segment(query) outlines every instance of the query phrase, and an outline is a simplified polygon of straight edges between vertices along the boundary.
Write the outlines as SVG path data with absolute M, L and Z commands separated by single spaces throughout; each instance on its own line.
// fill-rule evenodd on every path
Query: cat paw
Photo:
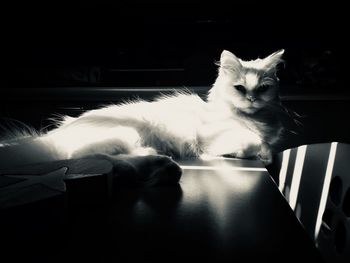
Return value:
M 261 147 L 260 151 L 258 152 L 257 156 L 264 164 L 265 165 L 270 165 L 272 162 L 273 155 L 271 150 L 269 146 L 265 144 L 264 143 Z
M 173 185 L 178 183 L 182 175 L 182 171 L 179 165 L 169 157 L 161 155 L 135 156 L 126 155 L 121 157 L 120 155 L 118 165 L 122 164 L 122 168 L 125 167 L 124 162 L 128 164 L 133 169 L 130 169 L 126 172 L 116 167 L 116 171 L 119 175 L 120 179 L 123 178 L 123 185 L 126 181 L 129 185 L 132 184 L 139 186 L 145 186 L 168 185 Z
M 178 164 L 169 157 L 160 155 L 151 155 L 147 156 L 142 156 L 131 157 L 126 160 L 129 163 L 136 169 L 137 173 L 138 184 L 146 186 L 166 185 L 170 185 L 177 184 L 180 179 L 182 174 L 182 170 Z
M 180 179 L 182 174 L 182 170 L 178 164 L 171 160 L 170 162 L 165 163 L 159 167 L 149 174 L 145 176 L 142 177 L 142 183 L 143 181 L 145 186 L 167 185 L 173 185 L 178 183 Z

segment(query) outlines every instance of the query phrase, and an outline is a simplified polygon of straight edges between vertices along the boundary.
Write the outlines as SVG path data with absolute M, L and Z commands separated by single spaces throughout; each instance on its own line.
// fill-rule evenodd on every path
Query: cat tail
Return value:
M 0 123 L 0 147 L 2 143 L 3 144 L 6 144 L 26 138 L 34 137 L 39 135 L 39 132 L 32 127 L 18 120 L 9 118 L 1 118 Z
M 57 151 L 48 143 L 41 139 L 41 132 L 38 131 L 24 123 L 16 120 L 5 120 L 3 124 L 0 124 L 0 171 L 9 168 L 29 164 L 51 161 L 61 159 Z

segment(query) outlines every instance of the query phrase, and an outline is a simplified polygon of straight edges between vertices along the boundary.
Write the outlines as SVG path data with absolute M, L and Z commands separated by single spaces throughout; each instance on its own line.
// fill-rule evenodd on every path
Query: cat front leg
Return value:
M 220 134 L 220 135 L 210 141 L 210 143 L 205 148 L 203 155 L 204 159 L 210 156 L 226 156 L 245 159 L 248 158 L 259 158 L 266 166 L 272 162 L 272 151 L 270 145 L 264 143 L 258 135 L 248 130 L 243 131 L 239 132 L 230 130 Z
M 228 130 L 230 131 L 223 132 L 208 141 L 204 148 L 204 155 L 219 156 L 227 155 L 239 158 L 249 158 L 256 157 L 260 149 L 261 144 L 261 140 L 258 135 L 247 130 L 237 132 L 237 130 Z

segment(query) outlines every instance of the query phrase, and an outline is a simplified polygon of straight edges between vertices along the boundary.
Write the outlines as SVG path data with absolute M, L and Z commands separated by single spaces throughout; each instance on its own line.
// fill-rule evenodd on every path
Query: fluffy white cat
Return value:
M 139 172 L 146 167 L 154 169 L 162 168 L 161 173 L 167 172 L 179 174 L 179 169 L 173 159 L 180 158 L 229 155 L 234 157 L 243 158 L 257 157 L 268 163 L 271 159 L 273 148 L 278 142 L 283 128 L 282 123 L 279 119 L 281 109 L 278 91 L 278 79 L 276 75 L 276 67 L 282 61 L 281 57 L 284 50 L 278 51 L 263 59 L 258 59 L 250 61 L 243 61 L 230 52 L 225 50 L 221 53 L 217 79 L 209 92 L 206 102 L 197 95 L 189 92 L 178 92 L 171 96 L 162 96 L 151 102 L 139 100 L 88 111 L 75 118 L 67 116 L 57 123 L 56 128 L 44 134 L 34 137 L 3 142 L 0 148 L 1 168 L 30 163 L 93 156 L 108 158 L 118 166 L 123 162 Z

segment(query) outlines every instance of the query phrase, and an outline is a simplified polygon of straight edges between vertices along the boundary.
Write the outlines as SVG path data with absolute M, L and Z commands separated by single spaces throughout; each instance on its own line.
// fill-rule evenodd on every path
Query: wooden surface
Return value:
M 100 205 L 83 205 L 65 208 L 60 214 L 51 203 L 48 207 L 44 205 L 28 211 L 15 212 L 23 219 L 13 222 L 6 221 L 7 227 L 4 235 L 8 245 L 5 251 L 12 255 L 12 261 L 25 258 L 39 262 L 64 262 L 68 260 L 103 262 L 177 262 L 181 260 L 225 262 L 246 261 L 258 259 L 262 261 L 279 262 L 309 258 L 316 262 L 320 260 L 319 254 L 287 203 L 261 163 L 257 161 L 223 160 L 179 162 L 183 169 L 183 175 L 178 186 L 162 186 L 150 188 L 135 188 L 121 187 L 117 188 L 112 202 Z

